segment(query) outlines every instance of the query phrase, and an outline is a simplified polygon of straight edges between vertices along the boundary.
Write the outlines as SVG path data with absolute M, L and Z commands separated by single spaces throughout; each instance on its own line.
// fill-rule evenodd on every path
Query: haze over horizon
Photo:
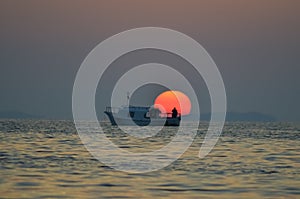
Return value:
M 72 89 L 76 74 L 83 60 L 92 49 L 103 40 L 117 33 L 133 28 L 152 26 L 174 29 L 188 35 L 203 45 L 214 60 L 222 74 L 227 94 L 228 112 L 257 112 L 273 116 L 282 121 L 300 121 L 300 89 L 299 68 L 300 58 L 299 54 L 300 40 L 300 1 L 287 0 L 245 1 L 230 0 L 220 1 L 192 1 L 176 2 L 169 0 L 161 2 L 131 0 L 102 2 L 98 1 L 13 1 L 0 1 L 0 65 L 1 69 L 0 78 L 0 112 L 11 111 L 16 111 L 53 118 L 72 118 Z M 115 67 L 129 65 L 142 60 L 143 52 L 115 63 Z M 203 91 L 202 108 L 203 112 L 209 112 L 209 98 L 202 82 Z M 152 52 L 160 61 L 165 59 L 156 52 Z

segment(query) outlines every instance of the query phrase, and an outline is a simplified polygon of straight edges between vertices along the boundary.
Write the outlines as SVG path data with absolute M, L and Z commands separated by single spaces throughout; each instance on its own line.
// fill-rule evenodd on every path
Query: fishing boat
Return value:
M 106 107 L 106 109 L 104 112 L 108 117 L 112 125 L 134 125 L 145 126 L 149 125 L 154 126 L 180 126 L 181 116 L 177 111 L 175 107 L 172 113 L 161 113 L 161 111 L 157 108 L 152 107 L 130 106 L 122 106 L 124 107 L 116 108 L 110 107 Z

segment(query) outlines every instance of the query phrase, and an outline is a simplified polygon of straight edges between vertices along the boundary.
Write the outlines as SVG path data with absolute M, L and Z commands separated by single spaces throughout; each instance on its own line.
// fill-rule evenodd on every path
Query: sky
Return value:
M 117 0 L 105 1 L 65 1 L 51 0 L 39 1 L 25 0 L 27 1 L 1 0 L 0 8 L 0 111 L 19 111 L 51 118 L 63 119 L 72 117 L 72 90 L 77 71 L 88 53 L 99 43 L 110 36 L 129 29 L 148 26 L 170 28 L 181 32 L 191 37 L 197 41 L 206 49 L 217 65 L 223 78 L 226 90 L 228 111 L 241 112 L 258 112 L 271 115 L 282 121 L 300 121 L 300 81 L 299 77 L 300 71 L 300 11 L 300 0 L 241 0 L 177 1 L 171 0 L 161 1 Z M 141 60 L 141 55 L 116 61 L 115 71 L 118 65 L 128 65 Z M 200 86 L 203 91 L 202 107 L 204 111 L 209 111 L 209 101 L 205 87 Z M 101 93 L 95 97 L 101 101 Z M 158 60 L 169 61 L 161 59 L 157 52 Z M 156 91 L 163 91 L 161 87 Z

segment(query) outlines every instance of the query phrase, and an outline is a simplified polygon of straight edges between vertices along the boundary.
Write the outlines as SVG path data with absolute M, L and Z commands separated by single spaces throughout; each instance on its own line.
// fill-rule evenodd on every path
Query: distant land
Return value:
M 226 121 L 249 121 L 266 122 L 274 122 L 278 120 L 274 117 L 270 115 L 265 114 L 256 112 L 248 112 L 244 113 L 236 112 L 227 112 L 226 115 Z M 210 115 L 210 113 L 200 114 L 200 119 L 206 121 L 210 120 L 211 113 Z
M 42 117 L 40 116 L 30 114 L 22 112 L 14 111 L 4 111 L 0 112 L 0 118 L 3 119 L 42 119 Z
M 256 112 L 248 112 L 244 113 L 236 112 L 227 112 L 226 117 L 226 121 L 248 121 L 267 122 L 272 122 L 277 121 L 276 118 L 270 115 L 260 113 Z M 44 116 L 40 116 L 32 114 L 24 113 L 25 112 L 11 111 L 5 111 L 1 112 L 0 110 L 0 118 L 3 119 L 55 119 L 55 118 L 48 118 Z M 210 113 L 205 113 L 200 116 L 201 121 L 209 121 L 210 119 Z M 57 118 L 56 119 L 60 119 L 61 118 Z

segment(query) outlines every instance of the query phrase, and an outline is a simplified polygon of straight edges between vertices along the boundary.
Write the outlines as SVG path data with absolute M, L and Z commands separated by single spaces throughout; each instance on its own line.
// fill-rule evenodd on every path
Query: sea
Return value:
M 145 173 L 133 173 L 116 170 L 106 165 L 90 154 L 77 133 L 73 121 L 29 120 L 0 120 L 0 198 L 152 198 L 266 198 L 300 198 L 300 127 L 299 123 L 275 122 L 270 123 L 262 122 L 229 122 L 225 124 L 223 131 L 217 143 L 211 152 L 205 158 L 199 158 L 198 153 L 206 133 L 207 123 L 203 122 L 199 126 L 196 137 L 191 145 L 182 156 L 171 164 L 161 169 Z M 136 140 L 130 143 L 130 136 L 119 135 L 120 129 L 107 125 L 106 134 L 110 134 L 110 139 L 117 144 L 121 138 L 129 142 L 122 142 L 123 150 L 131 150 L 135 148 L 151 150 L 166 144 L 162 141 L 170 141 L 177 127 L 171 127 L 161 130 L 160 135 L 148 142 Z

